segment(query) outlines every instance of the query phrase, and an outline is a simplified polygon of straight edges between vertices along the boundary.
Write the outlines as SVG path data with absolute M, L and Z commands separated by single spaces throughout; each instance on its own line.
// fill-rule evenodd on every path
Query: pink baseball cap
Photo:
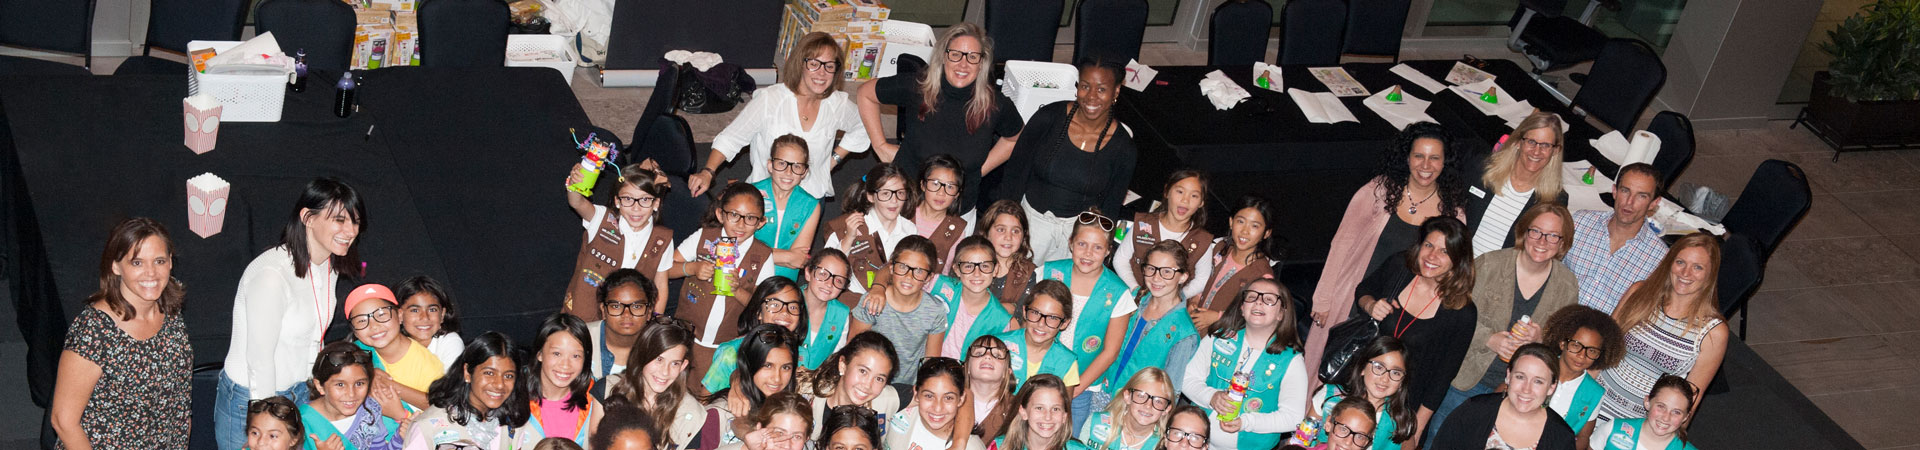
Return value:
M 343 303 L 343 314 L 350 315 L 355 306 L 366 300 L 373 299 L 384 300 L 397 305 L 394 294 L 385 286 L 375 283 L 369 283 L 357 287 L 348 295 Z

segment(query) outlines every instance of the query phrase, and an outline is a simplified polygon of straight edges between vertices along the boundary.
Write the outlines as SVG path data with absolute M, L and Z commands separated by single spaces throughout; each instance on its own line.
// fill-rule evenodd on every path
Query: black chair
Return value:
M 1214 10 L 1210 19 L 1208 58 L 1208 65 L 1250 65 L 1254 62 L 1266 62 L 1268 37 L 1272 26 L 1273 9 L 1266 0 L 1233 0 L 1222 4 Z
M 1646 131 L 1650 132 L 1659 138 L 1661 142 L 1660 149 L 1651 164 L 1662 174 L 1661 186 L 1673 186 L 1679 175 L 1687 166 L 1695 153 L 1695 136 L 1689 119 L 1683 114 L 1671 111 L 1664 111 L 1655 115 Z
M 1282 33 L 1279 53 L 1276 59 L 1280 65 L 1313 65 L 1322 66 L 1338 64 L 1341 55 L 1347 5 L 1341 0 L 1294 0 L 1286 2 L 1282 14 Z
M 272 32 L 283 51 L 290 56 L 302 50 L 307 54 L 307 66 L 312 70 L 322 70 L 337 74 L 346 70 L 350 65 L 356 19 L 352 8 L 339 0 L 264 0 L 257 5 L 255 15 L 256 31 L 261 34 Z M 333 80 L 322 80 L 324 84 Z
M 499 67 L 504 65 L 510 13 L 505 3 L 495 0 L 427 0 L 420 5 L 419 20 L 420 29 L 421 65 L 429 67 Z
M 21 0 L 0 0 L 0 45 L 75 54 L 82 56 L 83 66 L 76 66 L 23 57 L 0 56 L 0 75 L 71 75 L 90 74 L 92 26 L 96 0 L 71 0 L 44 2 Z
M 1594 62 L 1584 85 L 1572 100 L 1571 105 L 1586 115 L 1596 118 L 1610 127 L 1625 133 L 1633 129 L 1638 119 L 1662 86 L 1666 77 L 1666 69 L 1658 54 L 1649 46 L 1641 41 L 1629 39 L 1612 39 L 1607 42 L 1600 55 Z
M 1784 237 L 1805 215 L 1811 205 L 1811 194 L 1806 176 L 1800 167 L 1790 162 L 1770 159 L 1761 163 L 1721 222 L 1729 234 L 1746 236 L 1755 242 L 1762 260 L 1768 259 Z
M 1764 261 L 1757 243 L 1747 236 L 1731 234 L 1722 243 L 1721 260 L 1716 283 L 1718 303 L 1722 316 L 1731 319 L 1736 312 L 1740 314 L 1739 336 L 1745 340 L 1748 319 L 1747 310 L 1750 299 L 1764 278 Z
M 216 40 L 237 41 L 241 38 L 247 11 L 251 2 L 240 0 L 153 0 L 146 36 L 141 55 L 130 57 L 114 70 L 113 75 L 140 74 L 180 75 L 186 72 L 188 66 L 184 63 L 152 56 L 152 50 L 156 48 L 183 55 L 187 53 L 187 42 L 194 40 Z
M 1072 61 L 1077 63 L 1094 57 L 1111 64 L 1125 65 L 1127 61 L 1138 59 L 1146 25 L 1148 7 L 1145 0 L 1081 0 L 1076 8 L 1075 49 Z
M 1410 0 L 1349 0 L 1343 49 L 1344 54 L 1367 56 L 1382 56 L 1391 57 L 1397 61 L 1410 4 Z
M 1509 49 L 1524 54 L 1534 66 L 1533 72 L 1537 80 L 1547 71 L 1560 69 L 1597 58 L 1607 40 L 1606 36 L 1590 26 L 1592 18 L 1598 7 L 1605 6 L 1612 10 L 1620 10 L 1619 0 L 1596 0 L 1590 3 L 1579 18 L 1564 15 L 1567 0 L 1520 0 L 1520 6 L 1508 26 L 1512 29 L 1508 42 Z
M 994 44 L 994 63 L 1003 63 L 1008 60 L 1051 61 L 1059 25 L 1059 18 L 1064 10 L 1064 3 L 1059 1 L 1015 0 L 986 0 L 984 7 L 985 11 L 984 27 L 989 38 Z
M 705 212 L 708 201 L 703 197 L 691 197 L 686 187 L 686 179 L 696 167 L 696 148 L 690 126 L 686 120 L 673 112 L 679 74 L 678 66 L 662 59 L 657 81 L 637 123 L 627 149 L 618 160 L 623 164 L 637 163 L 649 159 L 654 160 L 667 175 L 674 187 L 663 200 L 665 211 Z M 676 236 L 692 236 L 700 230 L 701 213 L 661 215 L 660 224 L 673 230 Z M 722 180 L 715 180 L 714 187 L 723 187 Z

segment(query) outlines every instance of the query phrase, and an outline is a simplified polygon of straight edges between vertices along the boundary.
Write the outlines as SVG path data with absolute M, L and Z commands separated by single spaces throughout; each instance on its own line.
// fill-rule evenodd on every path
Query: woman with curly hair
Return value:
M 1613 368 L 1624 358 L 1626 351 L 1623 332 L 1609 315 L 1582 305 L 1572 305 L 1555 312 L 1546 323 L 1542 343 L 1558 348 L 1561 352 L 1558 386 L 1548 405 L 1555 411 L 1560 413 L 1583 440 L 1593 432 L 1593 412 L 1597 409 L 1605 389 L 1588 371 L 1603 371 Z

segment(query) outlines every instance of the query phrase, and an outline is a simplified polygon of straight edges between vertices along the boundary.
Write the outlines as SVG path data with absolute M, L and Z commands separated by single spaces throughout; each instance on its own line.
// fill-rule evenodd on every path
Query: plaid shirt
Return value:
M 1669 248 L 1651 226 L 1645 225 L 1616 252 L 1609 252 L 1611 246 L 1608 225 L 1613 216 L 1612 211 L 1583 210 L 1572 213 L 1575 229 L 1572 246 L 1563 261 L 1577 277 L 1579 284 L 1579 303 L 1610 314 L 1615 308 L 1627 289 L 1634 283 L 1645 279 L 1656 267 Z

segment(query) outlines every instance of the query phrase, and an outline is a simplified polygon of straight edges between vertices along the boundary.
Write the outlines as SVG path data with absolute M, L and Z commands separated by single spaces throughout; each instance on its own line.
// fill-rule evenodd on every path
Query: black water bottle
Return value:
M 337 117 L 345 118 L 351 115 L 354 109 L 354 92 L 356 85 L 351 73 L 344 73 L 337 85 L 337 91 L 335 109 L 335 113 Z
M 295 77 L 289 88 L 290 92 L 301 93 L 305 91 L 308 77 L 308 67 L 306 63 L 306 55 L 303 49 L 298 49 L 297 53 L 295 67 Z

